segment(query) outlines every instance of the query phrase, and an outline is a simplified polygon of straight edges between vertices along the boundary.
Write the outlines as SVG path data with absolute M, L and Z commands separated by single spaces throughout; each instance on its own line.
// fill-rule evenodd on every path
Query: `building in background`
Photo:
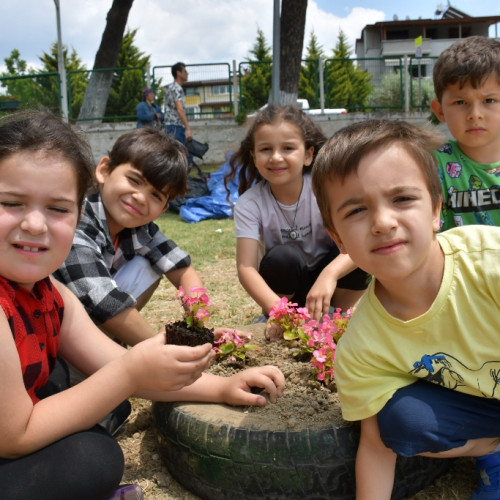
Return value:
M 382 75 L 388 72 L 386 66 L 399 66 L 401 57 L 419 58 L 419 64 L 410 64 L 410 71 L 413 77 L 432 77 L 432 70 L 434 62 L 441 52 L 457 40 L 474 35 L 489 36 L 493 32 L 493 37 L 497 38 L 500 16 L 472 17 L 449 5 L 445 8 L 440 7 L 435 11 L 435 19 L 399 20 L 396 15 L 394 21 L 384 21 L 365 26 L 360 38 L 356 40 L 355 54 L 360 66 L 374 73 L 373 84 L 377 83 L 377 74 Z M 372 62 L 368 63 L 368 58 L 385 58 L 376 62 L 380 66 L 377 72 Z M 421 44 L 416 47 L 415 42 L 421 37 Z

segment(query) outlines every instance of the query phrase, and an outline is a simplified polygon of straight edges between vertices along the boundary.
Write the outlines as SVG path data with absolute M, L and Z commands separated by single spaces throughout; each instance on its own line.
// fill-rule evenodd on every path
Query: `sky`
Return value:
M 152 66 L 167 66 L 181 60 L 187 64 L 230 63 L 234 60 L 238 63 L 250 58 L 250 51 L 255 43 L 258 28 L 264 32 L 268 44 L 272 46 L 274 0 L 135 0 L 130 11 L 127 28 L 137 29 L 136 46 L 151 58 Z M 433 19 L 438 5 L 449 5 L 446 0 L 418 0 L 410 2 L 398 0 L 308 0 L 304 46 L 307 46 L 312 31 L 327 56 L 335 46 L 340 28 L 344 32 L 352 49 L 364 26 L 385 20 L 402 19 Z M 28 62 L 28 67 L 40 68 L 39 56 L 50 51 L 50 47 L 57 39 L 56 7 L 53 0 L 17 0 L 13 2 L 2 1 L 0 5 L 0 18 L 2 22 L 0 33 L 0 71 L 5 70 L 4 60 L 15 49 L 19 50 L 21 58 Z M 112 0 L 59 0 L 60 8 L 62 41 L 70 50 L 74 49 L 87 68 L 92 68 Z M 496 0 L 483 0 L 472 3 L 468 0 L 454 0 L 450 5 L 474 17 L 500 15 L 500 2 Z

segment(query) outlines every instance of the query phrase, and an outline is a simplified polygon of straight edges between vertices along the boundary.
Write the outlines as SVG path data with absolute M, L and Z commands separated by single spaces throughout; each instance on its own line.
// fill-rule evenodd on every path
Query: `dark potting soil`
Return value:
M 214 344 L 214 335 L 212 329 L 204 328 L 200 331 L 189 329 L 184 321 L 176 321 L 178 322 L 170 323 L 165 325 L 166 331 L 166 343 L 170 344 L 190 346 L 194 347 L 195 346 L 207 343 Z

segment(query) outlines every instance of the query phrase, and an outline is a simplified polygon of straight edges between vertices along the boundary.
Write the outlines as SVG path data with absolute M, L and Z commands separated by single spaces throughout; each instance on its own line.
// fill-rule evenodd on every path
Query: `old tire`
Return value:
M 226 499 L 323 499 L 350 500 L 355 498 L 354 462 L 359 438 L 359 425 L 346 423 L 318 429 L 266 429 L 262 427 L 255 413 L 245 413 L 245 409 L 214 404 L 176 403 L 154 403 L 153 411 L 162 459 L 175 479 L 186 488 L 203 499 L 215 500 Z M 426 487 L 449 468 L 451 461 L 417 457 L 409 459 L 398 459 L 393 499 L 404 499 Z

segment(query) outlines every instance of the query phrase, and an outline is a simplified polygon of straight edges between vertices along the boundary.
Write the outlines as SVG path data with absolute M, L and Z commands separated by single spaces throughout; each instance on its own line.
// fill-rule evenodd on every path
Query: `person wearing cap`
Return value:
M 151 88 L 145 88 L 142 92 L 142 101 L 137 104 L 136 111 L 137 117 L 138 119 L 136 128 L 146 127 L 161 128 L 164 119 L 164 115 L 159 106 L 154 102 L 155 96 L 154 90 Z

